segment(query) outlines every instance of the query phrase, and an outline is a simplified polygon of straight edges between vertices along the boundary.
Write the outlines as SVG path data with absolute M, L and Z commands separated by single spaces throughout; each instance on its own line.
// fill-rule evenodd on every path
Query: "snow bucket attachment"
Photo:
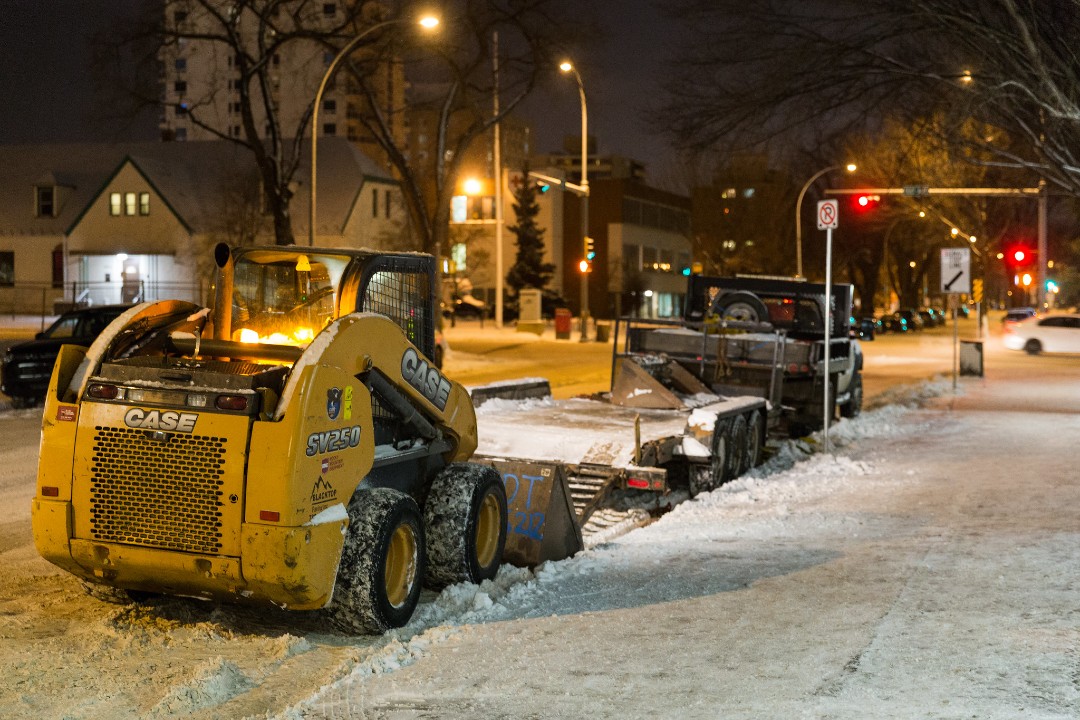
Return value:
M 508 528 L 503 560 L 519 567 L 534 567 L 548 560 L 560 560 L 572 556 L 584 547 L 580 528 L 567 484 L 566 473 L 563 464 L 517 460 L 493 460 L 488 461 L 502 475 L 506 488 L 508 511 Z
M 685 409 L 686 405 L 677 393 L 692 395 L 712 392 L 701 381 L 676 362 L 663 356 L 653 355 L 623 356 L 618 359 L 611 391 L 611 403 L 627 407 L 658 409 Z

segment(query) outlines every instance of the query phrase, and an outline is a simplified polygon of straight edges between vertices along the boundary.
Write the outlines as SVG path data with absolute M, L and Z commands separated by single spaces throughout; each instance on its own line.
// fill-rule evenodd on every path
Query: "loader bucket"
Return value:
M 646 370 L 636 358 L 624 357 L 618 360 L 611 392 L 611 403 L 627 407 L 658 409 L 685 409 L 685 403 L 674 393 L 678 392 L 690 395 L 710 392 L 707 386 L 676 362 L 671 360 L 651 358 L 646 361 L 651 369 Z
M 486 460 L 501 474 L 506 487 L 508 514 L 507 537 L 503 557 L 504 561 L 520 567 L 534 567 L 548 560 L 561 560 L 571 556 L 584 548 L 581 531 L 571 499 L 564 468 L 561 464 L 521 460 L 493 460 Z

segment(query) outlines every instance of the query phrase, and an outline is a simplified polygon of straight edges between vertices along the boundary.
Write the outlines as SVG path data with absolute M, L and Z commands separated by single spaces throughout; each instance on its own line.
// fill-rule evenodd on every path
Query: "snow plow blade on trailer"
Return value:
M 687 372 L 688 383 L 675 391 L 665 387 L 630 361 L 625 395 L 644 404 L 666 392 L 671 397 L 653 406 L 638 407 L 615 404 L 607 397 L 558 400 L 548 397 L 523 400 L 510 384 L 470 389 L 477 407 L 478 446 L 474 461 L 491 464 L 502 474 L 507 491 L 510 521 L 505 559 L 513 564 L 526 566 L 571 556 L 580 549 L 584 538 L 642 515 L 625 509 L 645 505 L 659 511 L 690 495 L 711 490 L 761 462 L 768 404 L 760 397 L 722 397 L 703 391 Z

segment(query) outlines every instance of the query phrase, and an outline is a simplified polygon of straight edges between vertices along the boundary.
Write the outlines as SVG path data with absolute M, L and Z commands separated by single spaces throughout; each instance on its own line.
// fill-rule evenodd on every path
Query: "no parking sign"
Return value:
M 824 200 L 817 203 L 817 226 L 819 230 L 834 229 L 838 228 L 838 200 Z

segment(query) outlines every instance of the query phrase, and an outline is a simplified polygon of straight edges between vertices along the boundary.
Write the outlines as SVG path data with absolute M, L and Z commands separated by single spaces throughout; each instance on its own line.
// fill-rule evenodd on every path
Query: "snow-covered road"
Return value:
M 1080 370 L 1052 362 L 1037 381 L 1014 376 L 966 381 L 955 399 L 948 380 L 891 396 L 897 401 L 835 426 L 833 455 L 815 454 L 813 445 L 786 443 L 767 465 L 717 491 L 682 505 L 656 523 L 534 572 L 505 567 L 495 582 L 428 595 L 410 626 L 375 638 L 351 638 L 329 633 L 318 617 L 221 607 L 180 599 L 161 599 L 142 606 L 106 604 L 85 595 L 75 580 L 36 557 L 30 536 L 28 512 L 36 460 L 37 417 L 33 411 L 0 411 L 0 544 L 4 566 L 0 594 L 0 717 L 21 719 L 188 718 L 718 718 L 804 717 L 813 718 L 1076 718 L 1080 707 L 1080 481 L 1075 470 Z

